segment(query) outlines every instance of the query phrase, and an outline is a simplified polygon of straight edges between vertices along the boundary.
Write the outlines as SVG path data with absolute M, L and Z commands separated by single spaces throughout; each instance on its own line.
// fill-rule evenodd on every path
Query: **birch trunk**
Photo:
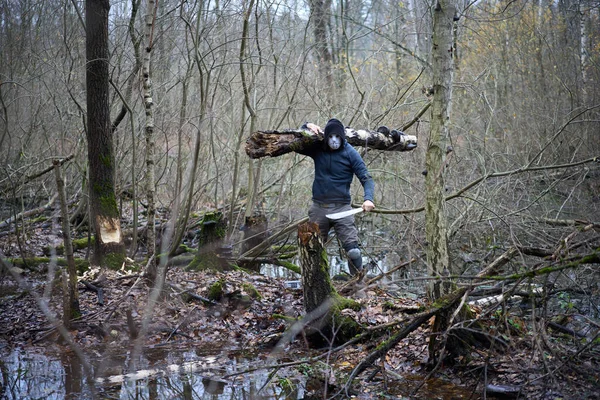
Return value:
M 147 253 L 150 260 L 148 267 L 148 279 L 154 284 L 157 278 L 157 262 L 154 256 L 156 252 L 155 223 L 155 163 L 154 159 L 155 155 L 155 144 L 153 136 L 154 124 L 152 89 L 151 70 L 151 55 L 153 44 L 153 37 L 154 21 L 156 9 L 154 0 L 148 0 L 147 9 L 147 13 L 145 17 L 145 36 L 146 46 L 142 68 L 142 72 L 144 95 L 144 101 L 146 120 L 145 131 L 146 153 L 146 183 L 147 211 L 147 225 L 146 229 L 147 247 Z

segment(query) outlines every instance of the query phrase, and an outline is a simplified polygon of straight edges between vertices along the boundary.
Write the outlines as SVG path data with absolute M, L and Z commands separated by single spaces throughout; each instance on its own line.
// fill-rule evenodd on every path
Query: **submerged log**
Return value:
M 289 129 L 280 131 L 274 130 L 259 131 L 255 132 L 247 139 L 245 149 L 247 155 L 251 158 L 256 159 L 264 157 L 275 157 L 295 151 L 304 149 L 323 141 L 323 133 L 316 134 L 309 130 L 298 129 L 294 130 Z M 392 151 L 410 151 L 417 147 L 417 140 L 416 136 L 408 135 L 399 130 L 390 130 L 384 127 L 379 128 L 378 131 L 360 130 L 356 130 L 347 126 L 345 132 L 347 142 L 356 147 L 367 147 L 372 149 Z

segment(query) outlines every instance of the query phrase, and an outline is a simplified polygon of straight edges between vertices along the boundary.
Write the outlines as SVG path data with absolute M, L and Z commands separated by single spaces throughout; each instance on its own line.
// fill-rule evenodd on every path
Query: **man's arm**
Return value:
M 350 153 L 352 166 L 354 173 L 360 181 L 364 191 L 364 201 L 362 207 L 366 212 L 373 210 L 375 207 L 373 200 L 374 198 L 374 181 L 369 173 L 363 160 L 359 153 L 354 149 L 354 148 L 350 148 L 353 150 Z

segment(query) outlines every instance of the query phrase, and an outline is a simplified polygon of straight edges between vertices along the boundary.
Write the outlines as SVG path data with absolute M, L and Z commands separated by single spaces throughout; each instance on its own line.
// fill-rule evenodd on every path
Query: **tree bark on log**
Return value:
M 312 222 L 308 222 L 299 226 L 298 231 L 298 237 L 300 249 L 300 255 L 302 270 L 303 298 L 305 311 L 310 313 L 316 310 L 331 297 L 336 293 L 331 283 L 326 251 L 319 237 L 319 229 L 317 224 Z
M 323 133 L 315 134 L 309 130 L 297 129 L 279 130 L 268 130 L 255 132 L 247 139 L 245 149 L 246 153 L 250 158 L 255 159 L 266 157 L 275 157 L 312 146 L 319 142 L 323 142 Z M 345 129 L 346 139 L 349 144 L 359 147 L 367 147 L 372 149 L 392 151 L 409 151 L 417 147 L 417 136 L 407 135 L 398 130 L 380 132 L 376 131 L 361 130 L 357 130 L 348 127 Z

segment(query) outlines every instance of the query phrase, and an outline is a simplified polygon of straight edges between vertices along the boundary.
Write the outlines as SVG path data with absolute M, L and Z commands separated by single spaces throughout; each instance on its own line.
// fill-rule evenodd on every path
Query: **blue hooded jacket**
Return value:
M 373 201 L 374 189 L 374 183 L 361 156 L 346 140 L 344 130 L 335 133 L 341 133 L 342 144 L 338 150 L 331 150 L 327 144 L 329 133 L 326 128 L 323 144 L 319 143 L 297 152 L 310 157 L 314 160 L 315 174 L 312 189 L 313 201 L 320 203 L 351 204 L 350 187 L 355 174 L 360 181 L 364 190 L 364 200 Z

